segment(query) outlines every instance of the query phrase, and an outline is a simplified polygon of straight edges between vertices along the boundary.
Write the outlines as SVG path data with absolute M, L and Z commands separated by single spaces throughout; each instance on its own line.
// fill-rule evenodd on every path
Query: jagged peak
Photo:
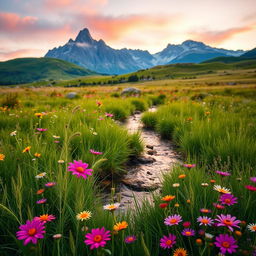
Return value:
M 88 29 L 86 28 L 85 27 L 82 31 L 81 29 L 75 40 L 75 42 L 84 43 L 90 43 L 90 44 L 94 42 L 94 40 L 91 35 Z

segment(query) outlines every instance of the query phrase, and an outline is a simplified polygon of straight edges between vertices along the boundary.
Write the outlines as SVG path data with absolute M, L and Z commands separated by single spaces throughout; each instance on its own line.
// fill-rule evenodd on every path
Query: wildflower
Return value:
M 127 236 L 124 241 L 126 241 L 124 242 L 128 244 L 132 243 L 137 240 L 136 236 L 132 235 L 131 236 Z
M 203 208 L 199 210 L 201 211 L 199 212 L 206 213 L 211 213 L 211 210 L 209 209 Z
M 45 190 L 46 189 L 40 189 L 35 193 L 38 195 L 42 194 Z
M 207 111 L 206 110 L 205 115 L 210 115 L 210 113 L 211 112 Z
M 252 224 L 247 225 L 248 230 L 250 230 L 252 232 L 256 232 L 256 223 Z
M 39 153 L 35 153 L 34 156 L 38 158 L 42 157 L 41 156 L 41 154 Z
M 38 239 L 40 239 L 44 238 L 45 228 L 44 223 L 43 223 L 40 221 L 34 220 L 30 221 L 28 220 L 27 219 L 26 224 L 22 225 L 18 228 L 21 230 L 17 232 L 16 235 L 18 240 L 24 240 L 24 245 L 26 245 L 31 242 L 34 244 L 36 244 Z
M 173 256 L 187 256 L 188 255 L 186 250 L 182 248 L 177 248 L 174 252 Z
M 196 238 L 196 244 L 199 246 L 201 246 L 203 243 L 202 239 L 198 238 L 197 240 Z
M 48 199 L 44 198 L 39 200 L 35 203 L 39 204 L 43 204 L 46 203 L 47 200 Z
M 47 131 L 49 129 L 43 128 L 36 128 L 37 131 L 42 132 Z
M 236 248 L 238 248 L 237 244 L 236 246 L 236 241 L 233 237 L 226 234 L 220 234 L 220 235 L 216 237 L 216 241 L 215 243 L 216 247 L 220 248 L 221 253 L 224 254 L 228 253 L 231 254 L 235 252 L 236 252 Z
M 94 154 L 95 155 L 102 155 L 104 153 L 96 151 L 95 151 L 92 149 L 90 149 L 90 153 Z
M 250 180 L 255 183 L 256 183 L 256 177 L 250 177 Z
M 187 236 L 194 236 L 195 234 L 195 230 L 188 228 L 187 228 L 182 231 L 182 235 Z
M 181 185 L 178 183 L 174 183 L 172 186 L 175 188 L 179 187 Z
M 4 154 L 0 154 L 0 161 L 4 161 L 5 157 L 5 155 Z
M 242 221 L 238 220 L 236 220 L 236 217 L 233 217 L 229 214 L 225 215 L 221 214 L 222 215 L 217 215 L 217 218 L 214 220 L 218 222 L 217 225 L 218 226 L 224 226 L 228 227 L 231 231 L 233 231 L 233 227 L 235 227 L 239 228 L 238 224 Z
M 230 189 L 224 188 L 226 187 L 222 187 L 219 185 L 214 185 L 214 190 L 218 191 L 219 193 L 226 194 L 231 194 Z
M 110 113 L 105 113 L 105 116 L 108 117 L 113 117 L 114 115 Z
M 110 231 L 106 230 L 105 229 L 103 226 L 102 228 L 92 229 L 91 233 L 87 233 L 85 236 L 86 240 L 84 240 L 84 242 L 86 245 L 90 245 L 90 250 L 101 247 L 105 247 L 107 241 L 111 239 L 110 236 Z
M 54 237 L 52 238 L 56 239 L 60 239 L 62 236 L 62 234 L 56 234 L 52 236 Z
M 242 181 L 242 178 L 241 177 L 237 177 L 236 180 L 238 181 Z
M 55 139 L 59 139 L 61 137 L 56 135 L 55 135 L 51 136 Z
M 176 215 L 169 216 L 165 219 L 164 224 L 168 226 L 178 225 L 180 221 L 181 222 L 182 221 L 182 217 L 180 215 L 174 214 Z
M 103 205 L 104 210 L 113 211 L 119 208 L 120 204 L 121 203 L 115 203 L 113 204 L 108 204 L 104 206 Z
M 183 164 L 183 166 L 189 169 L 193 168 L 197 165 L 195 164 Z
M 96 103 L 98 107 L 102 106 L 102 102 L 98 101 Z
M 222 176 L 230 176 L 231 174 L 232 173 L 221 171 L 216 171 L 216 173 Z
M 201 186 L 206 187 L 210 185 L 207 183 L 201 183 Z
M 251 185 L 246 185 L 245 188 L 251 191 L 256 191 L 256 187 Z
M 172 234 L 167 235 L 169 236 L 163 236 L 160 240 L 160 245 L 163 249 L 167 249 L 172 248 L 175 243 L 176 245 L 176 236 Z
M 189 199 L 185 201 L 189 204 L 191 203 L 191 200 Z
M 53 142 L 56 143 L 56 144 L 61 142 L 56 140 Z
M 56 182 L 49 182 L 44 185 L 47 187 L 52 187 L 56 185 Z
M 206 216 L 200 216 L 197 218 L 197 222 L 199 222 L 200 227 L 201 225 L 210 226 L 213 224 L 213 220 L 210 218 Z
M 17 135 L 17 131 L 16 130 L 12 132 L 11 131 L 10 136 L 16 136 Z
M 216 208 L 220 210 L 225 208 L 226 207 L 220 204 L 214 203 L 213 202 L 213 206 Z
M 34 220 L 37 220 L 43 222 L 43 223 L 50 222 L 55 219 L 57 218 L 55 216 L 50 214 L 51 215 L 45 214 L 43 215 L 38 216 L 40 217 L 35 217 Z
M 176 204 L 175 202 L 174 207 L 178 207 L 177 208 L 180 206 L 177 202 Z
M 43 113 L 35 113 L 34 115 L 39 118 L 42 118 L 43 117 Z
M 63 164 L 65 161 L 61 159 L 59 160 L 58 161 L 59 164 Z
M 183 179 L 187 176 L 184 174 L 182 174 L 178 176 L 179 179 Z
M 74 160 L 74 163 L 69 163 L 68 170 L 72 172 L 72 175 L 76 175 L 78 178 L 81 177 L 85 179 L 88 177 L 86 176 L 90 176 L 93 174 L 90 172 L 94 171 L 91 169 L 87 169 L 88 165 L 87 163 L 83 163 L 80 159 L 79 161 Z
M 29 152 L 31 148 L 31 146 L 26 146 L 28 147 L 24 148 L 22 152 L 25 153 L 25 152 Z
M 214 184 L 215 182 L 216 184 L 216 180 L 212 179 L 211 178 L 210 183 Z
M 121 221 L 123 222 L 119 222 L 115 224 L 113 228 L 115 232 L 116 231 L 120 231 L 127 228 L 128 227 L 128 223 L 125 221 Z
M 242 237 L 242 232 L 237 230 L 233 233 L 235 233 L 235 235 L 240 237 L 241 235 Z
M 161 199 L 162 201 L 169 202 L 173 200 L 174 198 L 175 200 L 175 196 L 171 195 L 167 195 L 162 198 Z
M 187 228 L 191 226 L 191 222 L 188 221 L 183 223 L 183 227 Z
M 214 236 L 213 235 L 209 233 L 205 233 L 205 238 L 211 240 Z
M 221 204 L 230 206 L 236 204 L 237 202 L 237 198 L 235 197 L 231 194 L 222 194 L 219 200 L 220 202 L 221 200 Z
M 83 211 L 81 212 L 76 215 L 77 220 L 83 221 L 86 220 L 90 219 L 92 214 L 91 213 L 90 211 Z
M 160 206 L 158 207 L 162 208 L 166 208 L 168 205 L 168 203 L 162 203 L 158 205 Z
M 35 176 L 36 179 L 39 179 L 45 177 L 46 173 L 47 172 L 42 172 L 44 173 L 41 173 Z
M 190 121 L 194 120 L 193 119 L 192 117 L 189 117 L 185 120 Z

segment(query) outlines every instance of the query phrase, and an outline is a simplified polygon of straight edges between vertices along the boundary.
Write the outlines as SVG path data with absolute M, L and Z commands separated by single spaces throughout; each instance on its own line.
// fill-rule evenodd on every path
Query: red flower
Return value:
M 160 206 L 158 207 L 163 208 L 165 208 L 169 205 L 166 203 L 162 203 L 158 205 Z
M 246 185 L 245 188 L 251 191 L 256 191 L 256 187 L 252 185 Z

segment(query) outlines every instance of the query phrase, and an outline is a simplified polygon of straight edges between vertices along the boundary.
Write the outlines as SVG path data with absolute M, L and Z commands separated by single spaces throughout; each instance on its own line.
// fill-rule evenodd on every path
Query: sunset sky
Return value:
M 110 46 L 118 49 L 123 47 L 148 50 L 152 53 L 162 50 L 169 43 L 176 44 L 188 39 L 201 41 L 212 46 L 230 49 L 243 49 L 247 50 L 256 47 L 256 0 L 0 0 L 0 61 L 18 57 L 43 56 L 51 48 L 65 44 L 70 38 L 74 39 L 80 30 L 86 27 L 90 30 L 92 37 L 96 39 L 102 39 Z

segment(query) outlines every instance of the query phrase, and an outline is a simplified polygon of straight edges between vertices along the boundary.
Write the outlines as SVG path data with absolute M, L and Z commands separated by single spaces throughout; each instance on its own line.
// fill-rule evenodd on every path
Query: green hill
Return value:
M 65 80 L 85 76 L 96 74 L 96 73 L 78 66 L 74 64 L 61 60 L 52 58 L 19 58 L 3 62 L 0 62 L 0 85 L 19 84 L 28 83 L 36 81 L 47 80 Z

